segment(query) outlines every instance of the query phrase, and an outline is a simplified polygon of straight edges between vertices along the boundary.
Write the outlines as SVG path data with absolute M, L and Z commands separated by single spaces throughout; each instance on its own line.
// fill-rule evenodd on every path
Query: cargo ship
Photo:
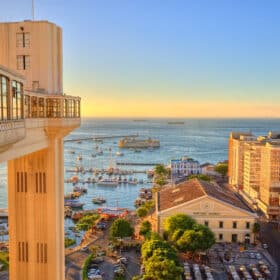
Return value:
M 161 141 L 150 138 L 144 139 L 140 139 L 132 137 L 126 137 L 122 139 L 121 139 L 118 144 L 119 148 L 133 148 L 137 149 L 142 148 L 156 148 L 160 147 L 160 142 Z

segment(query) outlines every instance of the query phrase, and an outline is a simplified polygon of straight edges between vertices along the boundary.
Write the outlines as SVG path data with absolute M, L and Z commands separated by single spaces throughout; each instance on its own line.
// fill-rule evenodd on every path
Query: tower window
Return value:
M 26 32 L 20 32 L 22 33 L 17 33 L 16 36 L 16 47 L 19 48 L 29 48 L 30 46 L 30 33 Z
M 30 67 L 30 56 L 28 55 L 18 55 L 17 58 L 17 70 L 28 70 Z

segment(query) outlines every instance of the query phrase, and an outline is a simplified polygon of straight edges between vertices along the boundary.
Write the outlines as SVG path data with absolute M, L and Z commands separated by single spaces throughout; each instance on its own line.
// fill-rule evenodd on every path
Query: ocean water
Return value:
M 215 163 L 227 159 L 228 141 L 228 136 L 231 131 L 251 131 L 257 135 L 265 135 L 269 130 L 280 131 L 280 119 L 184 119 L 182 125 L 168 124 L 168 121 L 177 121 L 179 120 L 161 119 L 146 119 L 143 121 L 136 121 L 132 119 L 83 119 L 81 127 L 70 134 L 66 139 L 81 138 L 99 136 L 109 136 L 139 134 L 139 137 L 147 138 L 148 137 L 159 139 L 161 144 L 160 149 L 148 150 L 144 150 L 140 153 L 136 153 L 132 150 L 122 150 L 124 156 L 120 157 L 116 156 L 116 152 L 120 150 L 117 145 L 119 138 L 104 139 L 103 143 L 95 142 L 91 140 L 83 141 L 79 144 L 76 142 L 65 142 L 64 160 L 65 164 L 65 178 L 69 178 L 75 174 L 66 170 L 79 166 L 96 169 L 105 168 L 109 166 L 116 166 L 116 161 L 152 163 L 161 163 L 168 164 L 172 158 L 179 158 L 183 156 L 188 156 L 197 159 L 202 163 L 207 162 Z M 88 189 L 88 194 L 79 199 L 85 203 L 84 209 L 91 209 L 96 207 L 91 201 L 93 197 L 101 195 L 107 199 L 107 205 L 125 207 L 133 209 L 135 200 L 141 187 L 149 187 L 151 184 L 147 182 L 147 176 L 143 173 L 138 173 L 130 176 L 145 180 L 143 185 L 120 185 L 117 187 L 102 187 L 91 184 L 82 185 Z M 7 185 L 6 166 L 3 162 L 0 167 L 0 208 L 7 208 Z M 119 166 L 120 169 L 144 171 L 152 167 L 146 166 Z M 72 191 L 73 185 L 68 183 L 64 183 L 65 193 Z M 82 179 L 94 177 L 93 173 L 77 174 Z M 97 151 L 97 147 L 103 150 L 103 155 L 91 156 Z M 81 162 L 76 159 L 78 155 L 82 156 Z M 70 153 L 71 149 L 75 151 L 75 155 Z

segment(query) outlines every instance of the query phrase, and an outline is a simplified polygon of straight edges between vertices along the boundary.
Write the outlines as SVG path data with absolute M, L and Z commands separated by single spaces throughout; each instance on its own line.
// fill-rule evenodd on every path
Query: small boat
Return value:
M 83 160 L 82 159 L 82 156 L 80 155 L 78 156 L 77 156 L 76 160 L 79 161 Z
M 80 141 L 77 141 L 77 144 L 82 144 L 82 141 L 78 140 Z
M 69 150 L 69 154 L 75 154 L 75 151 L 73 150 Z
M 87 189 L 83 187 L 76 186 L 73 188 L 73 192 L 86 193 L 87 193 Z
M 98 204 L 99 205 L 105 203 L 106 203 L 106 199 L 102 197 L 96 197 L 92 199 L 92 201 L 94 204 Z
M 124 154 L 122 152 L 118 151 L 117 153 L 116 151 L 116 156 L 123 156 Z
M 103 150 L 99 150 L 97 153 L 97 155 L 103 155 Z
M 102 186 L 114 186 L 114 187 L 118 186 L 118 182 L 114 180 L 110 179 L 102 179 L 98 181 L 97 184 L 97 185 Z
M 134 179 L 129 179 L 128 184 L 135 185 L 139 184 L 138 183 L 138 182 L 137 178 L 132 178 Z
M 134 152 L 137 153 L 141 153 L 141 150 L 139 149 L 134 149 Z
M 68 206 L 72 208 L 83 208 L 84 204 L 85 203 L 81 203 L 74 200 L 65 200 L 64 202 L 64 206 Z

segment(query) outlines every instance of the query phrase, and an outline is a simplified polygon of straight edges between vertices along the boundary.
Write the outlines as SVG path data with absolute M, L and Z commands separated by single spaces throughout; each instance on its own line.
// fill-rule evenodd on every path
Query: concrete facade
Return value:
M 275 132 L 275 133 L 270 132 L 267 136 L 262 136 L 258 137 L 254 136 L 249 137 L 240 133 L 232 133 L 229 140 L 229 183 L 236 188 L 247 201 L 255 204 L 271 221 L 279 221 L 280 217 L 280 202 L 279 198 L 280 194 L 280 133 Z
M 210 229 L 214 232 L 217 242 L 232 242 L 234 237 L 236 242 L 244 242 L 247 235 L 252 243 L 253 241 L 252 227 L 256 220 L 257 215 L 253 213 L 225 203 L 211 197 L 205 196 L 162 211 L 157 211 L 158 225 L 158 231 L 163 233 L 163 227 L 165 219 L 175 214 L 182 213 L 194 218 L 199 223 L 205 225 L 207 224 Z M 232 227 L 234 222 L 236 222 L 236 228 Z
M 14 103 L 13 99 L 17 96 L 21 96 L 20 108 L 21 118 L 17 119 L 13 118 L 15 109 L 13 106 L 7 109 L 8 118 L 1 120 L 0 162 L 8 161 L 8 203 L 9 225 L 9 280 L 63 280 L 65 272 L 64 265 L 65 261 L 64 250 L 64 181 L 63 138 L 80 125 L 80 98 L 63 95 L 62 80 L 62 48 L 61 29 L 54 24 L 44 21 L 24 21 L 26 22 L 6 23 L 0 23 L 0 64 L 5 65 L 0 67 L 0 76 L 4 75 L 8 86 L 8 104 Z M 25 84 L 22 92 L 18 87 L 14 89 L 9 85 L 16 84 L 16 80 Z M 19 56 L 29 56 L 27 60 L 19 59 Z M 14 141 L 8 141 L 7 134 Z M 1 103 L 1 111 L 5 107 Z M 25 69 L 21 65 L 22 61 Z
M 25 89 L 50 94 L 63 94 L 62 51 L 62 32 L 61 28 L 47 21 L 24 21 L 22 22 L 0 23 L 0 64 L 23 75 L 26 79 Z M 23 55 L 25 58 L 25 67 L 23 67 Z

